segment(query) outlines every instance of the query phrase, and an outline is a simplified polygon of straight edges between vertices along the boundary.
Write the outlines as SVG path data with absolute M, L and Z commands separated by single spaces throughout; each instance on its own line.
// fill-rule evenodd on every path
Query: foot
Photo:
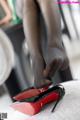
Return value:
M 54 60 L 48 65 L 47 66 L 43 73 L 45 77 L 49 77 L 47 76 L 52 77 L 61 67 L 63 62 L 62 59 L 58 58 L 60 59 L 56 59 Z

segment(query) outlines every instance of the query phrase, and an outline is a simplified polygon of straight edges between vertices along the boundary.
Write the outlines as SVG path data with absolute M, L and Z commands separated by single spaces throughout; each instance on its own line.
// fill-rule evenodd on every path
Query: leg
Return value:
M 43 0 L 45 1 L 41 0 L 37 0 L 40 6 L 43 16 L 43 17 L 45 21 L 47 32 L 48 36 L 47 34 L 48 40 L 48 42 L 49 46 L 53 46 L 51 47 L 55 46 L 53 47 L 60 46 L 59 44 L 61 44 L 61 41 L 57 39 L 59 38 L 60 40 L 61 36 L 61 28 L 60 15 L 59 11 L 58 6 L 55 1 L 56 0 Z M 55 37 L 55 41 L 54 39 Z
M 24 31 L 27 42 L 30 52 L 30 54 L 32 58 L 32 65 L 34 74 L 35 84 L 36 87 L 40 87 L 44 85 L 46 81 L 43 79 L 45 79 L 43 75 L 43 71 L 45 67 L 45 62 L 42 55 L 40 36 L 39 17 L 39 12 L 35 3 L 34 0 L 24 0 L 23 13 L 23 23 Z
M 60 15 L 57 3 L 56 4 L 56 0 L 37 0 L 38 3 L 42 12 L 43 16 L 46 26 L 47 31 L 48 43 L 48 52 L 47 50 L 48 56 L 47 65 L 45 74 L 48 75 L 49 75 L 49 72 L 51 77 L 52 77 L 57 70 L 61 67 L 62 68 L 66 68 L 67 64 L 68 64 L 68 60 L 67 60 L 65 51 L 62 44 L 61 33 L 61 24 Z

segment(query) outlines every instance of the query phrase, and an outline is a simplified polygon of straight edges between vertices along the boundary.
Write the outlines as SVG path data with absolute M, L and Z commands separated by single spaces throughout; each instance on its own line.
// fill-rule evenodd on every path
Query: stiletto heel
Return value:
M 58 90 L 59 94 L 59 98 L 56 102 L 51 112 L 54 112 L 55 109 L 58 104 L 65 94 L 65 90 L 63 86 L 59 86 L 59 92 Z M 61 87 L 62 87 L 62 88 L 61 89 Z

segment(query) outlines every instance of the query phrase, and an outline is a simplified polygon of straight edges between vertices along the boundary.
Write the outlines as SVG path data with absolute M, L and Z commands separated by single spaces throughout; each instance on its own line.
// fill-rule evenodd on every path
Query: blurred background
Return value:
M 22 21 L 18 17 L 16 14 L 14 3 L 14 1 L 12 0 L 3 0 L 7 2 L 5 2 L 0 4 L 0 28 L 2 31 L 0 34 L 0 39 L 6 43 L 9 41 L 9 43 L 7 47 L 7 49 L 9 45 L 13 46 L 8 50 L 8 52 L 5 52 L 5 49 L 3 50 L 6 54 L 5 57 L 7 57 L 8 55 L 8 61 L 11 60 L 12 56 L 11 58 L 9 55 L 13 56 L 10 52 L 12 49 L 14 56 L 14 65 L 12 65 L 9 73 L 8 73 L 9 75 L 4 83 L 0 85 L 0 103 L 2 103 L 2 106 L 0 106 L 0 110 L 4 109 L 4 108 L 12 103 L 12 97 L 20 92 L 25 89 L 33 85 L 33 81 L 30 81 L 30 79 L 33 79 L 33 73 L 31 69 L 31 62 L 30 55 L 28 49 L 27 43 L 25 43 L 25 39 L 22 25 Z M 68 4 L 66 5 L 59 5 L 60 12 L 61 16 L 62 32 L 63 43 L 65 47 L 70 63 L 68 68 L 64 71 L 58 71 L 54 77 L 53 78 L 53 83 L 55 84 L 67 81 L 74 80 L 80 80 L 80 5 L 78 4 L 68 5 Z M 7 66 L 10 66 L 13 63 L 6 62 Z M 6 10 L 8 10 L 8 12 L 5 12 L 4 6 L 6 6 Z M 3 49 L 4 47 L 4 45 L 3 43 Z M 2 69 L 4 66 L 3 64 Z M 4 62 L 3 59 L 2 62 Z M 2 57 L 1 55 L 0 58 Z M 1 42 L 0 44 L 2 44 Z M 8 67 L 7 68 L 8 71 Z M 3 4 L 5 5 L 2 5 Z M 4 71 L 3 72 L 4 74 Z

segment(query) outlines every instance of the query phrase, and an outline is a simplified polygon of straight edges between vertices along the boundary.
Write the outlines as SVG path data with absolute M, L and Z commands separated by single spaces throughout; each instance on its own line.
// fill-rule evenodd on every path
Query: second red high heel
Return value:
M 12 98 L 17 101 L 24 99 L 30 98 L 38 95 L 41 93 L 45 92 L 49 87 L 51 84 L 52 83 L 49 84 L 46 86 L 42 88 L 37 89 L 37 88 L 32 87 L 24 90 L 20 93 Z
M 53 112 L 58 103 L 64 95 L 65 94 L 65 90 L 63 86 L 59 85 L 55 86 L 50 85 L 52 86 L 49 86 L 49 88 L 43 92 L 40 92 L 40 94 L 36 95 L 33 97 L 29 97 L 29 96 L 24 99 L 19 99 L 18 103 L 13 103 L 15 104 L 11 105 L 12 109 L 13 107 L 14 109 L 26 114 L 30 115 L 34 115 L 40 112 L 43 106 L 52 102 L 57 101 L 53 108 L 52 112 Z M 27 96 L 27 93 L 26 94 Z

